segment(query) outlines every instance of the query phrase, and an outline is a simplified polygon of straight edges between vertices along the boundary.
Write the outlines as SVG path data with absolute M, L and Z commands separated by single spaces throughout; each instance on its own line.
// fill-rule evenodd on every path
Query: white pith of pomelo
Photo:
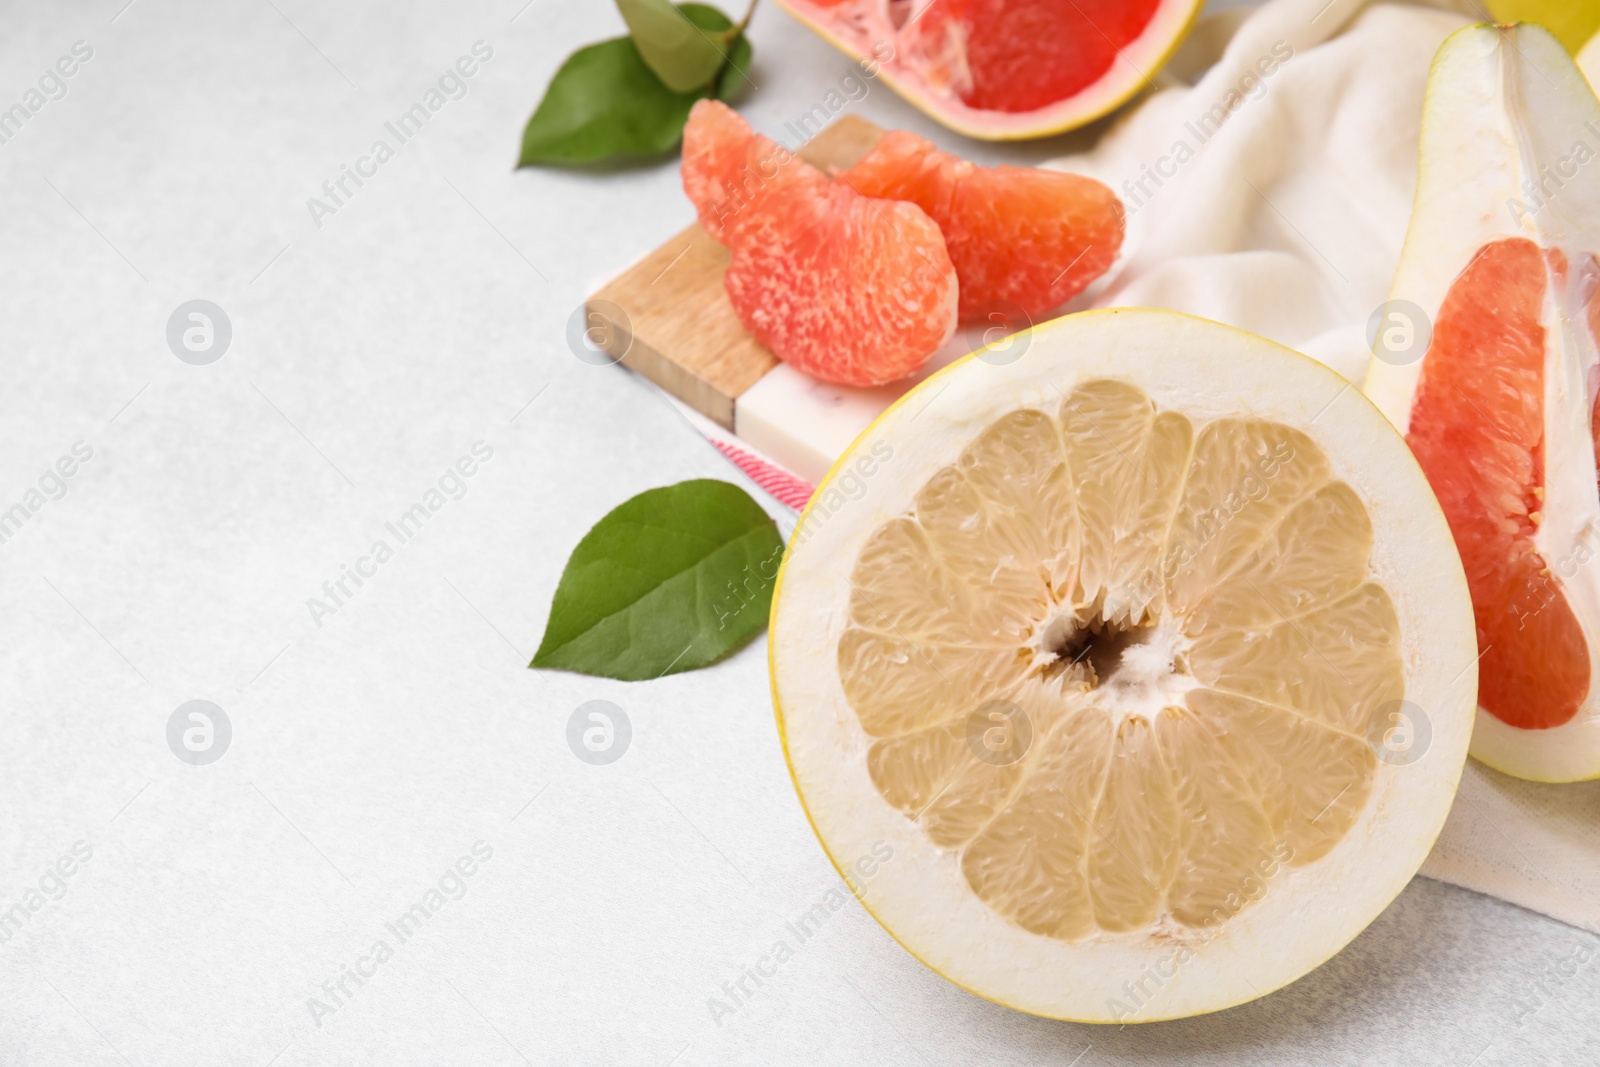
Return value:
M 1510 27 L 1470 26 L 1452 35 L 1439 50 L 1430 72 L 1422 126 L 1417 196 L 1390 299 L 1414 303 L 1432 322 L 1451 287 L 1477 251 L 1492 241 L 1527 237 L 1544 250 L 1560 250 L 1577 274 L 1585 257 L 1600 254 L 1600 184 L 1590 169 L 1600 152 L 1600 102 L 1560 43 L 1542 27 L 1524 24 Z M 1590 691 L 1581 709 L 1568 723 L 1545 729 L 1520 729 L 1480 708 L 1470 754 L 1496 769 L 1524 779 L 1558 782 L 1600 777 L 1600 551 L 1593 533 L 1600 529 L 1600 505 L 1590 417 L 1600 363 L 1584 314 L 1550 286 L 1541 320 L 1546 330 L 1543 457 L 1543 504 L 1535 544 L 1582 626 L 1589 647 Z M 1409 427 L 1425 359 L 1398 362 L 1375 353 L 1363 388 L 1403 434 Z
M 1144 89 L 1177 49 L 1204 7 L 1204 0 L 1163 0 L 1140 35 L 1119 50 L 1114 64 L 1098 79 L 1068 98 L 1033 110 L 1013 112 L 971 107 L 949 88 L 929 77 L 917 62 L 906 62 L 901 30 L 915 15 L 891 16 L 892 0 L 851 0 L 833 7 L 810 0 L 775 0 L 781 7 L 844 53 L 860 61 L 870 76 L 880 78 L 908 102 L 949 129 L 981 140 L 1017 140 L 1037 138 L 1074 129 L 1106 115 Z M 930 5 L 924 1 L 915 6 L 925 10 Z
M 1405 443 L 1358 391 L 1322 365 L 1254 335 L 1188 316 L 1142 308 L 1076 314 L 1033 329 L 1014 363 L 981 352 L 950 366 L 906 395 L 860 436 L 820 485 L 791 542 L 774 595 L 769 654 L 779 732 L 801 801 L 825 850 L 873 916 L 917 958 L 954 983 L 996 1002 L 1043 1016 L 1093 1022 L 1149 1021 L 1215 1011 L 1262 996 L 1317 967 L 1366 927 L 1414 875 L 1443 825 L 1465 757 L 1476 693 L 1475 642 L 1465 582 L 1442 515 Z M 1422 710 L 1430 740 L 1414 763 L 1376 762 L 1365 798 L 1326 855 L 1300 866 L 1275 865 L 1212 925 L 1185 926 L 1166 913 L 1139 928 L 1066 937 L 1030 932 L 978 896 L 963 873 L 963 848 L 942 848 L 881 794 L 868 769 L 869 737 L 841 682 L 840 643 L 851 623 L 853 585 L 863 549 L 883 526 L 916 511 L 919 492 L 999 419 L 1021 410 L 1055 413 L 1087 383 L 1106 381 L 1139 391 L 1160 411 L 1184 415 L 1200 435 L 1217 420 L 1246 419 L 1293 428 L 1326 458 L 1328 478 L 1346 483 L 1371 523 L 1371 548 L 1361 579 L 1390 597 L 1399 634 L 1393 648 L 1406 702 Z M 1142 729 L 1132 722 L 1168 700 L 1182 703 L 1191 687 L 1165 672 L 1162 685 L 1115 690 L 1115 666 L 1099 696 L 1074 695 L 1061 706 L 1113 715 L 1117 735 Z M 1177 776 L 1196 787 L 1220 821 L 1238 776 L 1187 763 Z M 1262 669 L 1291 685 L 1325 672 L 1320 664 L 1287 663 Z M 1024 791 L 1046 785 L 1047 765 L 1022 758 Z M 1129 839 L 1095 821 L 1105 798 L 1097 798 L 1087 824 L 1111 842 Z M 1197 840 L 1192 826 L 1166 845 L 1154 834 L 1146 843 L 1182 850 Z M 1174 880 L 1207 878 L 1186 857 Z M 1212 596 L 1246 592 L 1232 580 Z M 856 863 L 873 856 L 871 878 Z M 1040 732 L 1041 747 L 1063 736 Z M 1060 789 L 1084 787 L 1062 776 Z M 1274 519 L 1260 543 L 1277 535 Z M 1074 709 L 1052 721 L 1074 722 Z

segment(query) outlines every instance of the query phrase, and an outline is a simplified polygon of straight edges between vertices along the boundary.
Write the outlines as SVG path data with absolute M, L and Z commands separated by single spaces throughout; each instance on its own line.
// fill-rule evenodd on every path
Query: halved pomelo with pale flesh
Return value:
M 770 352 L 814 378 L 854 386 L 881 385 L 913 374 L 955 333 L 959 283 L 938 225 L 915 203 L 869 198 L 836 181 L 766 137 L 754 133 L 738 114 L 718 101 L 702 100 L 692 108 L 684 133 L 682 182 L 705 230 L 731 251 L 723 283 L 740 323 Z
M 1465 759 L 1477 686 L 1468 590 L 1445 521 L 1406 443 L 1354 387 L 1314 361 L 1243 331 L 1171 312 L 1120 308 L 1060 318 L 942 370 L 891 407 L 839 458 L 795 530 L 774 597 L 769 663 L 781 736 L 799 794 L 823 846 L 874 916 L 912 953 L 948 979 L 995 1001 L 1037 1014 L 1088 1021 L 1141 1021 L 1210 1012 L 1263 995 L 1316 967 L 1362 930 L 1414 875 L 1444 822 Z
M 888 131 L 864 158 L 838 178 L 867 197 L 913 201 L 933 218 L 942 232 L 960 282 L 959 317 L 964 320 L 997 314 L 1018 329 L 1076 295 L 1112 266 L 1123 239 L 1124 214 L 1121 202 L 1107 186 L 1089 177 L 1056 171 L 1017 166 L 981 167 L 946 152 L 907 130 Z
M 1109 112 L 1146 86 L 1180 43 L 1202 6 L 1200 0 L 847 0 L 778 0 L 780 5 L 860 63 L 868 76 L 880 77 L 904 98 L 947 127 L 974 137 L 999 140 L 1039 137 L 1077 127 Z
M 1596 465 L 1600 382 L 1600 168 L 1600 103 L 1560 44 L 1540 26 L 1482 27 L 1461 29 L 1442 46 L 1432 66 L 1425 105 L 1417 198 L 1391 300 L 1383 309 L 1366 391 L 1408 438 L 1451 523 L 1473 595 L 1480 654 L 1480 708 L 1471 754 L 1501 771 L 1532 780 L 1567 781 L 1600 776 L 1600 499 Z

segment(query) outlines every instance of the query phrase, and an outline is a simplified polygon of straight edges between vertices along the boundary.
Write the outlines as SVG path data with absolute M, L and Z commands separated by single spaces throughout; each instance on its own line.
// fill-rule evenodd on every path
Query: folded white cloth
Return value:
M 1220 52 L 1195 85 L 1157 92 L 1103 135 L 1091 151 L 1054 164 L 1098 177 L 1122 194 L 1130 217 L 1124 257 L 1092 301 L 1098 306 L 1139 305 L 1178 309 L 1236 325 L 1313 355 L 1359 383 L 1369 355 L 1363 331 L 1370 312 L 1387 298 L 1411 211 L 1416 178 L 1418 133 L 1427 69 L 1444 37 L 1469 21 L 1459 14 L 1424 6 L 1364 5 L 1357 0 L 1276 0 L 1245 18 L 1215 17 L 1220 26 L 1201 26 L 1174 66 L 1203 67 L 1207 50 Z
M 1369 358 L 1364 326 L 1373 309 L 1386 299 L 1408 223 L 1416 180 L 1419 121 L 1429 63 L 1446 35 L 1475 19 L 1443 7 L 1368 4 L 1355 0 L 1278 0 L 1245 17 L 1233 12 L 1202 24 L 1164 76 L 1169 82 L 1184 70 L 1204 71 L 1195 83 L 1158 90 L 1101 136 L 1089 151 L 1051 164 L 1100 178 L 1124 195 L 1130 218 L 1124 260 L 1085 300 L 1097 306 L 1142 305 L 1180 310 L 1230 323 L 1308 353 L 1359 383 Z M 1600 931 L 1600 783 L 1554 786 L 1519 782 L 1469 760 L 1454 809 L 1422 873 L 1505 899 L 1577 926 Z

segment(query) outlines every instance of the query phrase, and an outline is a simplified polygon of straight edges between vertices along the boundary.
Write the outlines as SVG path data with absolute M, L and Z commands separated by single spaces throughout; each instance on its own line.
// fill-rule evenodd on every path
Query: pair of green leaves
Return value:
M 631 34 L 585 47 L 569 57 L 555 75 L 525 129 L 518 165 L 597 163 L 615 156 L 657 156 L 679 142 L 691 106 L 701 98 L 729 99 L 745 81 L 753 51 L 742 29 L 716 8 L 697 3 L 672 4 L 667 0 L 616 0 Z
M 530 665 L 627 680 L 640 680 L 695 669 L 715 662 L 747 643 L 765 627 L 784 545 L 773 521 L 743 489 L 720 481 L 700 479 L 643 492 L 608 513 L 582 539 L 569 558 L 559 582 L 542 642 Z

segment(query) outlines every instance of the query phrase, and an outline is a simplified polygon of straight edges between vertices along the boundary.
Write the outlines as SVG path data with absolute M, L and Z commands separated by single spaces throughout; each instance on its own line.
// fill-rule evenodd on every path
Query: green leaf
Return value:
M 668 88 L 679 93 L 690 92 L 709 85 L 726 60 L 727 41 L 720 35 L 709 34 L 690 21 L 668 0 L 615 0 L 644 61 Z
M 568 561 L 557 588 L 542 641 L 530 665 L 626 680 L 648 679 L 709 665 L 744 645 L 765 627 L 783 544 L 773 521 L 743 489 L 721 481 L 700 479 L 643 492 L 608 513 L 580 541 Z
M 748 85 L 752 85 L 746 74 L 753 56 L 752 46 L 742 32 L 737 32 L 731 20 L 719 10 L 707 5 L 692 2 L 677 5 L 678 9 L 689 21 L 715 38 L 726 53 L 726 62 L 717 75 L 715 85 L 716 99 L 728 101 Z M 699 96 L 711 95 L 701 90 Z
M 650 70 L 631 37 L 621 37 L 588 46 L 571 55 L 556 73 L 525 129 L 518 167 L 542 164 L 591 164 L 619 155 L 654 156 L 670 150 L 678 143 L 691 106 L 699 99 L 711 95 L 709 86 L 682 93 L 672 91 Z M 727 100 L 742 87 L 753 51 L 742 33 L 727 46 L 727 63 L 716 76 L 716 96 Z M 732 22 L 716 8 L 687 2 L 678 8 L 688 20 L 716 37 L 732 31 Z
M 588 46 L 573 54 L 558 71 L 524 131 L 518 167 L 544 163 L 592 163 L 618 154 L 653 155 L 669 150 L 678 140 L 696 95 L 672 93 L 646 66 L 631 38 L 623 37 Z

